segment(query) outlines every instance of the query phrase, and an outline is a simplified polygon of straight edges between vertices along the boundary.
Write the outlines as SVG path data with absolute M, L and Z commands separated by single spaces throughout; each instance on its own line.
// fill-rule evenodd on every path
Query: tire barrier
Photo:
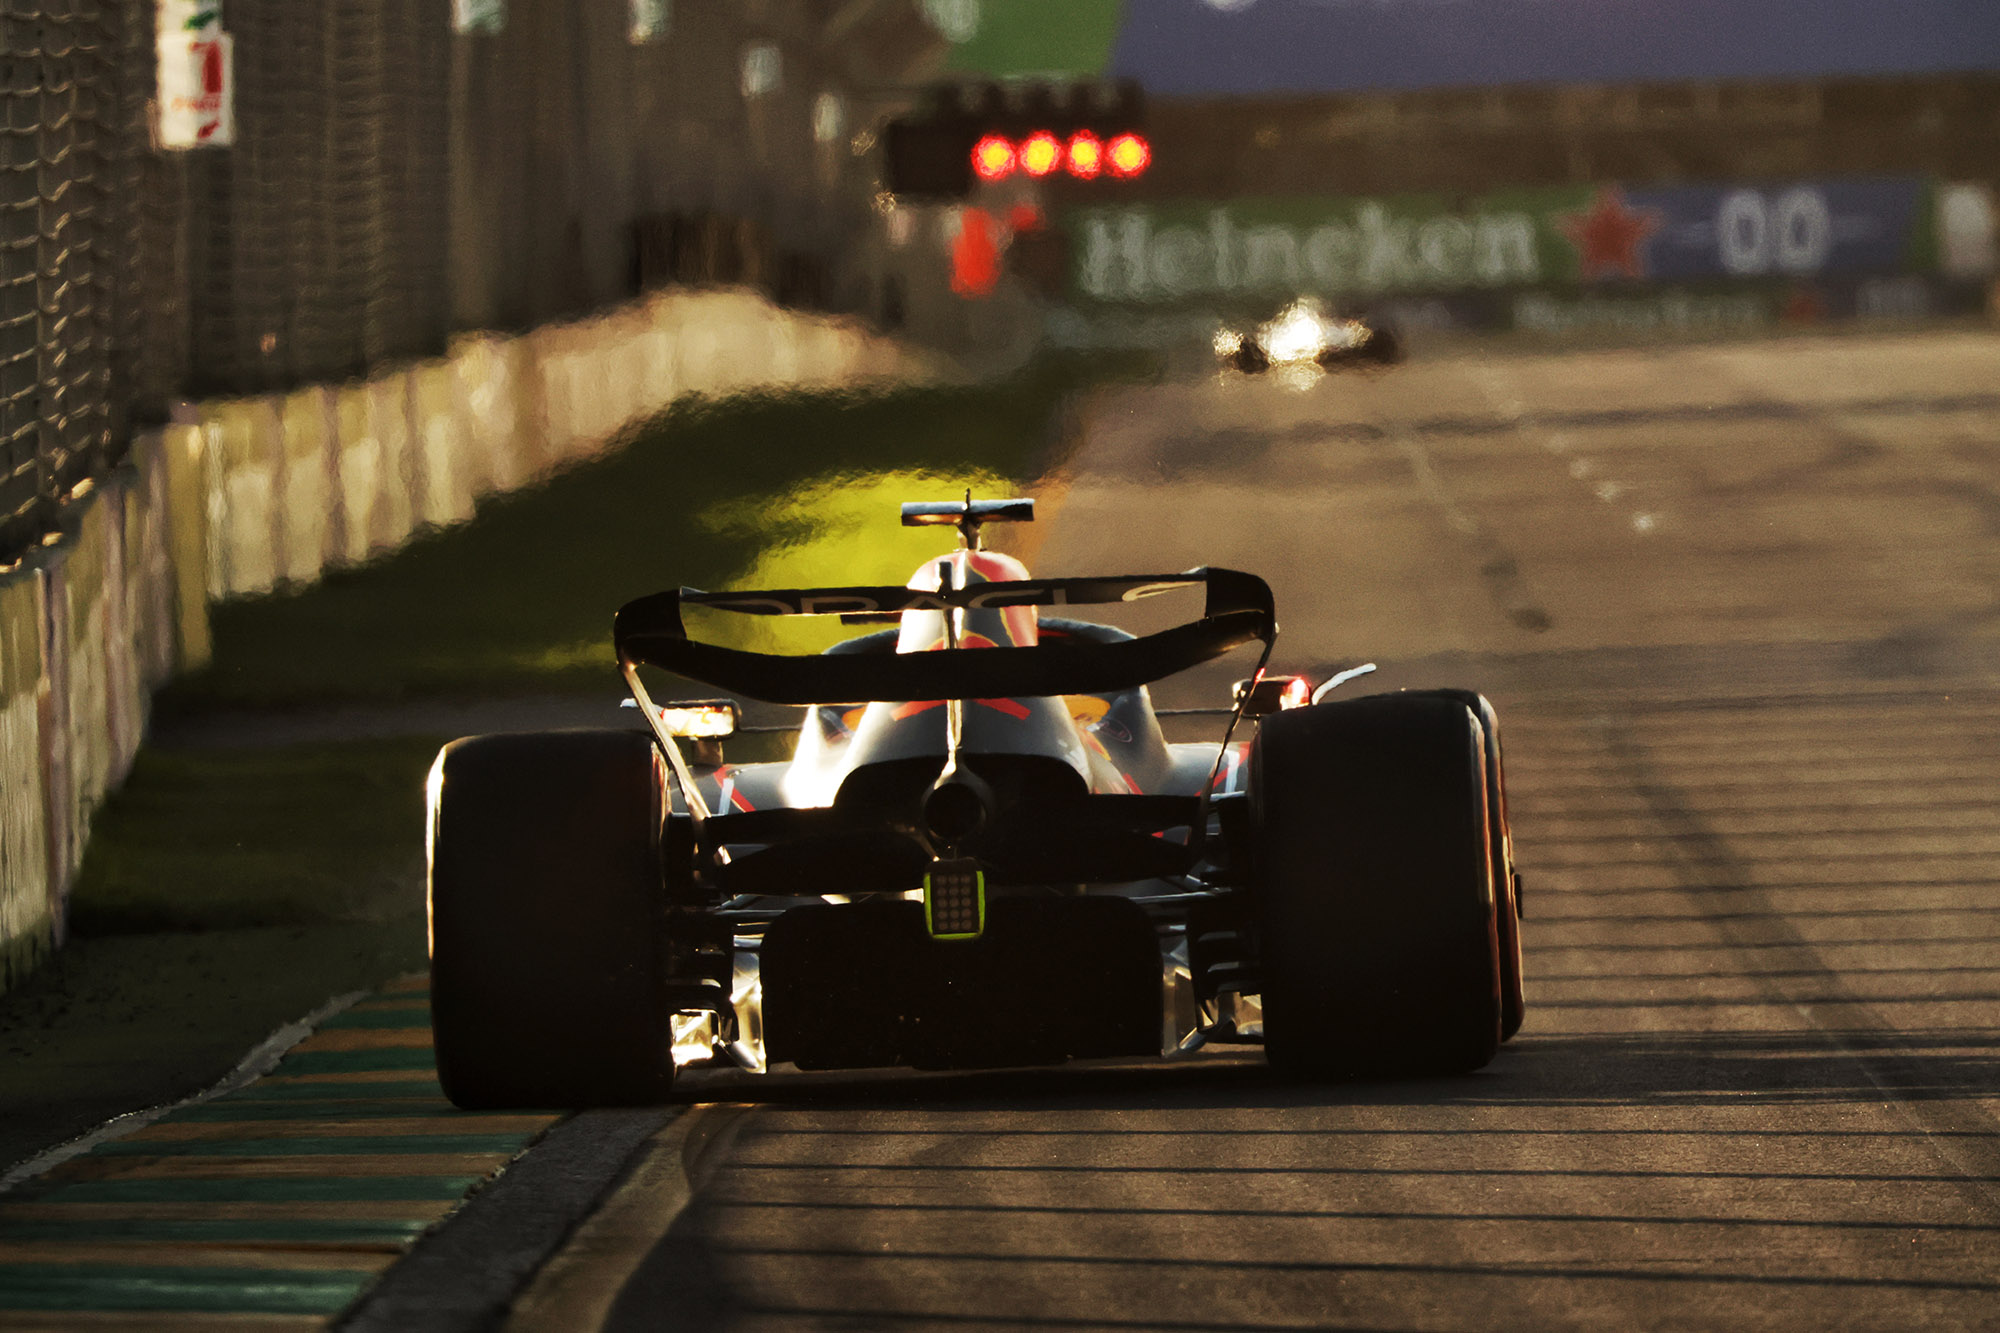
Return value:
M 209 602 L 311 583 L 327 569 L 389 552 L 420 532 L 469 519 L 480 497 L 517 488 L 609 450 L 625 432 L 683 398 L 929 378 L 922 356 L 838 320 L 780 309 L 748 290 L 661 293 L 590 320 L 507 337 L 479 333 L 457 341 L 446 358 L 387 371 L 363 382 L 193 404 L 190 421 L 139 437 L 127 464 L 101 485 L 83 484 L 63 532 L 0 574 L 0 992 L 8 988 L 62 942 L 64 911 L 97 808 L 127 773 L 143 736 L 150 694 L 172 675 L 207 663 Z

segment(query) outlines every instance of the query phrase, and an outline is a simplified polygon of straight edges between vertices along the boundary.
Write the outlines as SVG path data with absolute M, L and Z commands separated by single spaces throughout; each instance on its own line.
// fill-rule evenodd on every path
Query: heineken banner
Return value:
M 1937 190 L 1927 179 L 1883 177 L 1781 183 L 1625 188 L 1615 185 L 1512 191 L 1474 197 L 1282 198 L 1207 203 L 1182 201 L 1077 210 L 1067 218 L 1074 295 L 1082 302 L 1136 305 L 1192 304 L 1303 293 L 1363 297 L 1541 287 L 1700 283 L 1714 280 L 1809 279 L 1936 272 L 1939 266 Z

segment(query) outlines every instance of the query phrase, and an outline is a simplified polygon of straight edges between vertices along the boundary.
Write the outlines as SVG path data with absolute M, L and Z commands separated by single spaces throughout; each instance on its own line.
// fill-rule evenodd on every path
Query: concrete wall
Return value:
M 131 463 L 72 507 L 73 525 L 27 560 L 0 575 L 0 990 L 8 987 L 61 941 L 65 906 L 98 806 L 126 775 L 142 739 L 149 694 L 180 666 L 199 665 L 208 654 L 201 556 L 202 496 L 173 482 L 199 460 L 197 431 L 184 429 L 151 434 L 135 444 Z
M 325 569 L 391 551 L 421 530 L 470 518 L 481 496 L 513 489 L 610 449 L 621 434 L 682 397 L 926 378 L 929 370 L 916 354 L 840 321 L 783 310 L 746 291 L 666 292 L 582 323 L 546 327 L 517 337 L 473 336 L 457 341 L 448 357 L 382 373 L 364 382 L 196 404 L 190 421 L 139 438 L 127 466 L 69 506 L 69 528 L 26 559 L 0 571 L 0 991 L 9 987 L 62 942 L 65 909 L 97 808 L 126 775 L 144 735 L 150 693 L 175 673 L 207 662 L 209 602 L 315 580 Z
M 747 291 L 669 291 L 642 299 L 585 322 L 547 326 L 519 336 L 471 335 L 456 340 L 448 357 L 388 371 L 366 381 L 200 403 L 194 413 L 202 447 L 200 481 L 208 536 L 204 586 L 212 599 L 264 592 L 282 584 L 312 581 L 328 566 L 356 562 L 399 546 L 417 530 L 467 519 L 481 495 L 517 487 L 604 451 L 622 431 L 690 393 L 713 395 L 781 387 L 803 388 L 907 377 L 917 372 L 913 354 L 841 320 L 784 310 Z

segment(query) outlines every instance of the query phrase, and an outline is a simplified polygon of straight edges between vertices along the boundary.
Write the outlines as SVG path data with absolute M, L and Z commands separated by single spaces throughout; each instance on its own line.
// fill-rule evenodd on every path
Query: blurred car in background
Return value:
M 1373 325 L 1361 319 L 1331 315 L 1317 298 L 1303 297 L 1290 302 L 1270 320 L 1245 328 L 1224 325 L 1216 330 L 1212 346 L 1219 363 L 1251 375 L 1276 367 L 1315 366 L 1327 370 L 1358 364 L 1387 365 L 1403 359 L 1401 341 L 1393 329 Z

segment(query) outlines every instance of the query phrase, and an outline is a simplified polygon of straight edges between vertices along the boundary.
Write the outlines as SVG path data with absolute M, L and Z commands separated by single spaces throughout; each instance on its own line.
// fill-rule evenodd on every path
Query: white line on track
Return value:
M 1526 438 L 1532 439 L 1552 455 L 1572 457 L 1567 470 L 1573 479 L 1586 486 L 1599 502 L 1613 505 L 1637 491 L 1632 484 L 1614 477 L 1596 479 L 1599 469 L 1598 463 L 1588 456 L 1572 455 L 1579 442 L 1568 432 L 1539 425 L 1529 414 L 1523 400 L 1509 393 L 1492 366 L 1472 366 L 1470 376 L 1497 416 Z M 1626 517 L 1632 531 L 1643 534 L 1657 531 L 1664 515 L 1656 510 L 1628 507 Z

